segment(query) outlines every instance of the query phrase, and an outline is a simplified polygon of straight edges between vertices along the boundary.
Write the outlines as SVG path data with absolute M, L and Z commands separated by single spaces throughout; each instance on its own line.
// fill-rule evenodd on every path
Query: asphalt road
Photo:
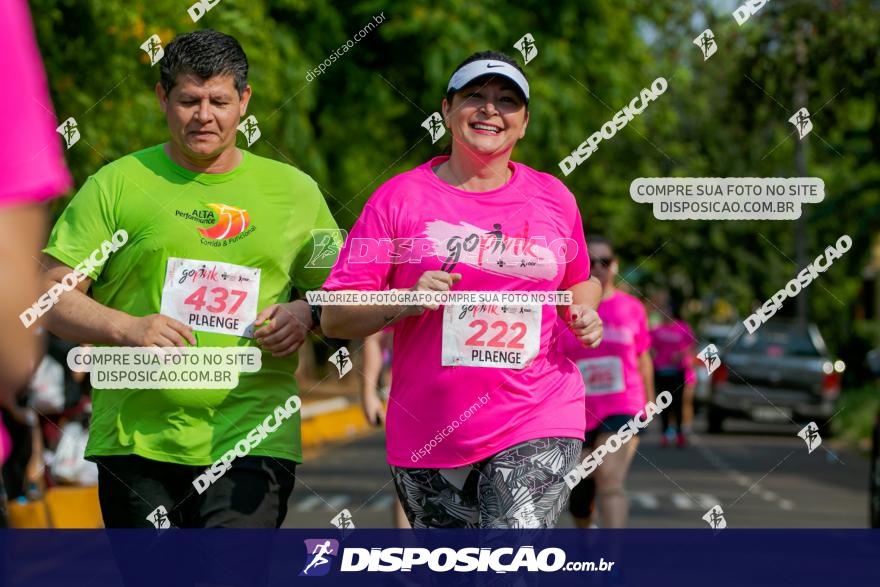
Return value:
M 837 451 L 828 439 L 810 454 L 803 439 L 797 437 L 798 425 L 760 425 L 729 421 L 723 435 L 694 434 L 691 447 L 660 449 L 658 435 L 651 431 L 642 439 L 630 473 L 627 490 L 631 501 L 630 526 L 646 528 L 706 528 L 702 516 L 715 505 L 721 506 L 729 528 L 867 528 L 867 488 L 869 465 L 866 457 L 851 451 Z M 378 432 L 306 455 L 306 464 L 298 468 L 296 485 L 284 526 L 295 528 L 331 528 L 331 519 L 344 509 L 349 511 L 355 527 L 392 528 L 393 488 L 384 455 L 384 433 Z M 564 513 L 559 520 L 559 528 L 574 528 L 570 515 Z M 705 429 L 702 422 L 698 420 L 696 430 Z

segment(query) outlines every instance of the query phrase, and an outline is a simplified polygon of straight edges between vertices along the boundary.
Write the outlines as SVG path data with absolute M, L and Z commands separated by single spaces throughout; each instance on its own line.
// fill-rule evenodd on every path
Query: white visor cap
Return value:
M 466 64 L 457 70 L 452 76 L 447 87 L 447 91 L 457 91 L 465 87 L 477 78 L 489 75 L 505 77 L 514 83 L 522 93 L 527 103 L 529 99 L 529 85 L 524 75 L 515 67 L 505 62 L 496 60 L 478 60 Z

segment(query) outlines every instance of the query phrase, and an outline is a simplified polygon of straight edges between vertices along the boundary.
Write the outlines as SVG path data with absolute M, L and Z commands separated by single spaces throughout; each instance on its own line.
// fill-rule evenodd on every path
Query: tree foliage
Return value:
M 66 153 L 78 186 L 102 165 L 129 152 L 166 140 L 167 131 L 153 91 L 159 73 L 138 46 L 155 32 L 165 45 L 176 34 L 209 27 L 237 36 L 248 55 L 254 93 L 249 112 L 258 116 L 262 137 L 251 150 L 298 166 L 318 180 L 341 226 L 351 226 L 369 195 L 385 180 L 437 154 L 444 142 L 433 145 L 420 123 L 439 107 L 451 70 L 472 52 L 492 48 L 521 58 L 512 46 L 525 32 L 533 34 L 540 54 L 525 67 L 532 89 L 529 132 L 514 152 L 517 160 L 561 177 L 578 199 L 588 232 L 608 233 L 624 259 L 623 276 L 643 293 L 647 286 L 673 287 L 692 299 L 727 299 L 743 316 L 796 275 L 794 221 L 657 221 L 649 205 L 632 202 L 628 185 L 638 177 L 673 176 L 795 177 L 796 134 L 787 119 L 796 111 L 794 93 L 798 78 L 806 79 L 809 108 L 815 129 L 806 139 L 808 174 L 825 180 L 826 200 L 810 207 L 806 231 L 811 259 L 845 232 L 853 238 L 854 248 L 810 288 L 811 317 L 834 344 L 853 336 L 853 313 L 870 244 L 880 222 L 880 129 L 877 94 L 880 78 L 876 42 L 880 35 L 877 1 L 794 0 L 768 4 L 741 26 L 732 18 L 733 3 L 706 0 L 684 3 L 667 0 L 526 1 L 513 4 L 468 0 L 429 3 L 423 0 L 322 2 L 310 0 L 223 0 L 193 24 L 183 1 L 159 0 L 137 3 L 115 0 L 33 0 L 31 8 L 58 118 L 77 117 L 82 141 Z M 563 178 L 557 163 L 660 75 L 668 80 L 670 89 L 570 175 Z M 310 82 L 306 75 L 382 12 L 385 20 Z M 715 34 L 719 52 L 706 62 L 692 40 L 708 26 Z M 804 35 L 807 59 L 800 64 L 795 53 L 797 35 Z

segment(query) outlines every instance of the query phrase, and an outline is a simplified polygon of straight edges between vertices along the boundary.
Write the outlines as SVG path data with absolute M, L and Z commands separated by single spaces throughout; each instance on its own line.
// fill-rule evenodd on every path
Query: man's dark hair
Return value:
M 526 77 L 525 73 L 516 61 L 505 53 L 494 51 L 481 51 L 473 54 L 458 65 L 453 71 L 457 71 L 466 64 L 476 61 L 485 60 L 494 60 L 503 62 L 513 66 L 518 70 Z M 451 105 L 455 91 L 449 91 L 446 96 L 447 100 Z M 528 109 L 528 104 L 526 101 L 526 109 Z M 522 97 L 525 102 L 525 96 L 522 96 Z M 520 94 L 519 90 L 516 91 Z
M 160 63 L 160 82 L 167 96 L 176 82 L 179 75 L 193 74 L 204 80 L 220 75 L 231 75 L 240 98 L 247 84 L 248 63 L 245 53 L 236 39 L 232 36 L 209 29 L 204 29 L 176 36 L 165 48 L 165 53 Z

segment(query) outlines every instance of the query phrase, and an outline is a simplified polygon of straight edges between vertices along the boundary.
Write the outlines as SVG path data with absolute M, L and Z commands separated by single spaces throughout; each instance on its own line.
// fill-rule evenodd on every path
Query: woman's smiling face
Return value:
M 512 82 L 502 77 L 482 77 L 455 93 L 451 104 L 444 98 L 442 107 L 444 118 L 447 122 L 454 139 L 453 149 L 464 148 L 466 154 L 472 156 L 495 156 L 510 152 L 518 140 L 524 137 L 528 121 L 528 114 L 525 101 Z

